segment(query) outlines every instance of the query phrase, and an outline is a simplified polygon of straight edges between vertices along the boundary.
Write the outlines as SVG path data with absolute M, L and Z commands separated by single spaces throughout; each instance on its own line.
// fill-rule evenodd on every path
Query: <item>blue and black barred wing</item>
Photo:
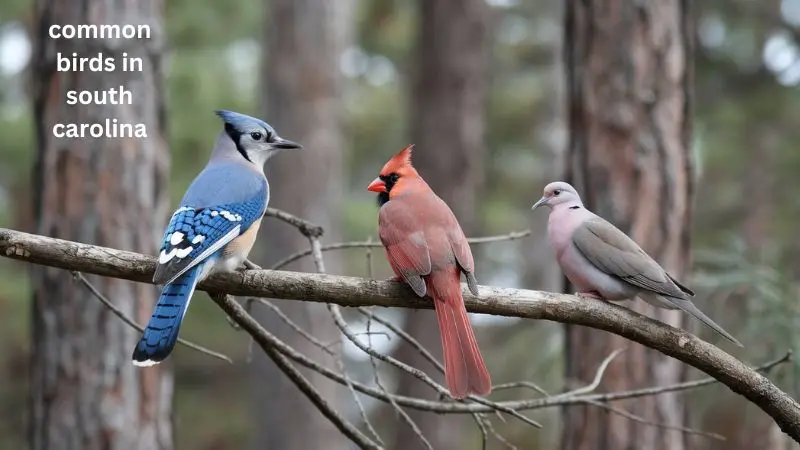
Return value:
M 173 215 L 165 232 L 158 259 L 158 263 L 153 279 L 154 284 L 168 284 L 193 267 L 218 251 L 246 230 L 257 219 L 263 214 L 263 205 L 256 201 L 203 208 L 181 207 Z

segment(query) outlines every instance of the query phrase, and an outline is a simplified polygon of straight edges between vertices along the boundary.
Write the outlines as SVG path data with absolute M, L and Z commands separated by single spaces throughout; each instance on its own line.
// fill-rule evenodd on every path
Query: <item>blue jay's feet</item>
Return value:
M 242 265 L 238 270 L 242 271 L 247 270 L 261 270 L 262 268 L 254 263 L 248 260 L 245 260 Z
M 245 260 L 240 266 L 235 269 L 236 272 L 245 272 L 248 270 L 259 270 L 263 269 L 259 266 L 253 263 L 248 260 Z

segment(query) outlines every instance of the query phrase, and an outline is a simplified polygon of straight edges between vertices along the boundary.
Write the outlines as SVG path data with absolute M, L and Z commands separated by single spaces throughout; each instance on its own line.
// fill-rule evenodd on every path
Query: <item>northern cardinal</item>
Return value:
M 461 399 L 470 394 L 487 395 L 491 390 L 491 380 L 475 337 L 465 308 L 460 286 L 461 272 L 465 274 L 470 291 L 477 296 L 478 292 L 473 259 L 468 242 L 454 214 L 445 202 L 436 195 L 411 164 L 412 145 L 408 145 L 383 166 L 378 177 L 370 183 L 367 189 L 378 193 L 379 213 L 379 234 L 391 266 L 398 279 L 408 284 L 418 296 L 423 297 L 427 294 L 433 299 L 439 327 L 445 363 L 445 379 L 452 396 Z

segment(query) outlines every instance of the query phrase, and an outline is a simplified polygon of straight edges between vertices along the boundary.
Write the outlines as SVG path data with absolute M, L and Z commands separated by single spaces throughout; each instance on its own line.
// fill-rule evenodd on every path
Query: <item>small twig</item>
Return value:
M 356 309 L 370 320 L 371 319 L 387 327 L 391 331 L 408 343 L 416 350 L 420 352 L 422 356 L 437 368 L 439 372 L 444 373 L 444 366 L 420 343 L 412 336 L 404 330 L 378 315 L 374 313 L 367 308 L 363 307 L 359 307 Z
M 374 331 L 368 332 L 354 332 L 354 336 L 359 336 L 376 335 L 386 337 L 387 341 L 391 341 L 392 336 L 386 332 L 380 331 Z M 326 347 L 332 347 L 335 345 L 340 345 L 344 343 L 340 340 L 336 340 L 327 344 L 326 343 Z
M 375 241 L 372 237 L 365 241 L 358 241 L 337 243 L 321 246 L 321 252 L 336 250 L 359 248 L 382 248 L 383 244 L 379 241 Z M 531 234 L 531 230 L 523 230 L 502 235 L 472 238 L 467 239 L 470 244 L 483 244 L 521 239 Z M 311 250 L 303 250 L 288 256 L 271 267 L 272 270 L 278 270 L 304 257 L 311 255 Z
M 321 248 L 321 244 L 319 240 L 315 237 L 309 237 L 312 255 L 315 266 L 318 273 L 325 274 L 326 272 Z
M 272 217 L 283 221 L 295 227 L 305 236 L 309 238 L 318 238 L 322 236 L 324 232 L 323 227 L 312 223 L 284 211 L 271 208 L 267 208 L 264 214 L 265 217 Z
M 372 247 L 368 246 L 365 250 L 366 260 L 367 276 L 371 279 L 373 278 L 372 261 Z M 372 243 L 372 237 L 369 235 L 366 242 L 371 245 Z
M 93 295 L 97 299 L 115 315 L 128 325 L 141 333 L 144 332 L 144 328 L 126 315 L 123 311 L 118 308 L 97 289 L 82 273 L 75 271 L 70 271 L 74 278 L 82 283 Z M 185 340 L 178 337 L 178 343 L 199 352 L 227 362 L 233 364 L 233 361 L 227 356 L 204 347 Z
M 473 395 L 471 395 L 466 398 L 472 401 L 489 407 L 499 412 L 503 412 L 512 416 L 536 428 L 542 428 L 542 425 L 538 422 L 522 414 L 518 411 L 516 409 L 507 407 L 497 402 L 490 401 Z
M 521 239 L 530 235 L 532 230 L 526 229 L 524 230 L 511 232 L 506 234 L 500 235 L 482 237 L 470 238 L 467 239 L 470 244 L 484 244 L 489 243 L 509 241 Z
M 370 421 L 363 404 L 360 399 L 359 396 L 354 387 L 351 379 L 346 372 L 343 358 L 341 355 L 339 358 L 335 358 L 337 363 L 337 368 L 344 376 L 348 390 L 350 391 L 363 423 L 381 446 L 385 446 L 385 445 L 379 434 Z
M 726 441 L 725 437 L 719 434 L 685 427 L 672 425 L 651 421 L 637 415 L 631 413 L 621 408 L 615 407 L 599 401 L 587 401 L 586 403 L 606 410 L 638 423 L 659 428 L 679 431 L 684 433 L 713 439 L 721 441 Z
M 416 377 L 431 387 L 439 394 L 447 398 L 451 398 L 449 391 L 432 379 L 422 371 L 403 362 L 391 356 L 380 353 L 359 341 L 344 319 L 338 306 L 334 304 L 328 304 L 329 310 L 337 326 L 353 344 L 365 353 L 374 357 Z
M 524 381 L 514 382 L 497 385 L 493 387 L 493 391 L 505 390 L 509 389 L 518 388 L 524 388 L 533 390 L 541 394 L 547 396 L 551 396 L 544 389 L 532 382 Z
M 473 413 L 472 416 L 478 427 L 481 434 L 481 449 L 486 450 L 488 443 L 488 432 L 484 420 L 488 421 L 488 419 L 485 419 L 482 414 L 478 413 Z
M 278 306 L 266 299 L 258 298 L 252 298 L 252 300 L 268 308 L 282 320 L 285 324 L 312 344 L 326 353 L 334 357 L 336 353 L 330 350 L 330 345 L 322 342 L 306 331 L 283 312 Z
M 494 428 L 490 420 L 486 419 L 486 425 L 488 429 L 495 439 L 509 450 L 519 450 L 516 446 L 512 444 L 504 437 L 498 432 Z
M 382 450 L 382 448 L 362 433 L 337 412 L 322 396 L 310 382 L 292 365 L 288 358 L 266 340 L 258 340 L 260 347 L 289 379 L 298 387 L 323 415 L 327 417 L 343 434 L 362 449 Z M 231 296 L 224 294 L 213 294 L 212 299 L 239 323 L 245 329 L 253 335 L 258 331 L 265 331 Z
M 247 364 L 252 363 L 253 359 L 253 350 L 255 343 L 254 338 L 248 335 L 247 357 L 246 360 Z M 252 308 L 252 304 L 258 299 L 254 297 L 247 297 L 245 300 L 245 309 L 249 314 Z M 236 323 L 230 316 L 226 316 L 231 322 Z M 241 330 L 241 328 L 237 323 L 234 329 Z
M 424 435 L 421 430 L 406 411 L 401 408 L 395 401 L 393 396 L 388 393 L 383 384 L 380 378 L 380 374 L 376 360 L 372 354 L 368 355 L 373 369 L 374 379 L 376 384 L 382 392 L 386 394 L 390 404 L 395 411 L 410 428 L 420 441 L 425 448 L 429 450 L 433 450 L 433 447 Z M 367 331 L 370 332 L 371 321 L 369 316 L 367 322 Z M 371 349 L 372 347 L 371 335 L 368 334 L 368 345 Z
M 606 370 L 615 357 L 626 349 L 622 348 L 621 349 L 617 349 L 610 353 L 602 362 L 596 372 L 592 383 L 583 387 L 549 397 L 551 400 L 566 397 L 576 397 L 593 392 L 598 387 L 601 382 Z
M 355 336 L 379 335 L 386 337 L 386 339 L 390 341 L 392 337 L 388 333 L 379 331 L 375 331 L 373 332 L 362 332 L 354 333 Z M 340 338 L 339 340 L 335 340 L 325 345 L 328 349 L 337 345 L 343 345 L 344 343 Z
M 615 392 L 598 394 L 593 394 L 590 399 L 603 402 L 608 402 L 623 399 L 629 399 L 647 396 L 654 396 L 671 392 L 683 391 L 700 387 L 720 382 L 712 377 L 707 377 L 702 379 L 684 382 L 666 386 L 659 386 L 619 392 Z M 754 368 L 758 372 L 767 373 L 773 368 L 781 364 L 792 360 L 793 351 L 789 350 L 786 354 L 780 357 Z

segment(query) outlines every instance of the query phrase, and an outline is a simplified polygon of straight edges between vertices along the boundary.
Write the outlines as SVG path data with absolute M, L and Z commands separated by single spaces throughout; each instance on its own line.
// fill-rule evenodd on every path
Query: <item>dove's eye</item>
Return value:
M 560 190 L 555 190 L 553 193 L 554 196 L 558 196 L 561 192 Z

